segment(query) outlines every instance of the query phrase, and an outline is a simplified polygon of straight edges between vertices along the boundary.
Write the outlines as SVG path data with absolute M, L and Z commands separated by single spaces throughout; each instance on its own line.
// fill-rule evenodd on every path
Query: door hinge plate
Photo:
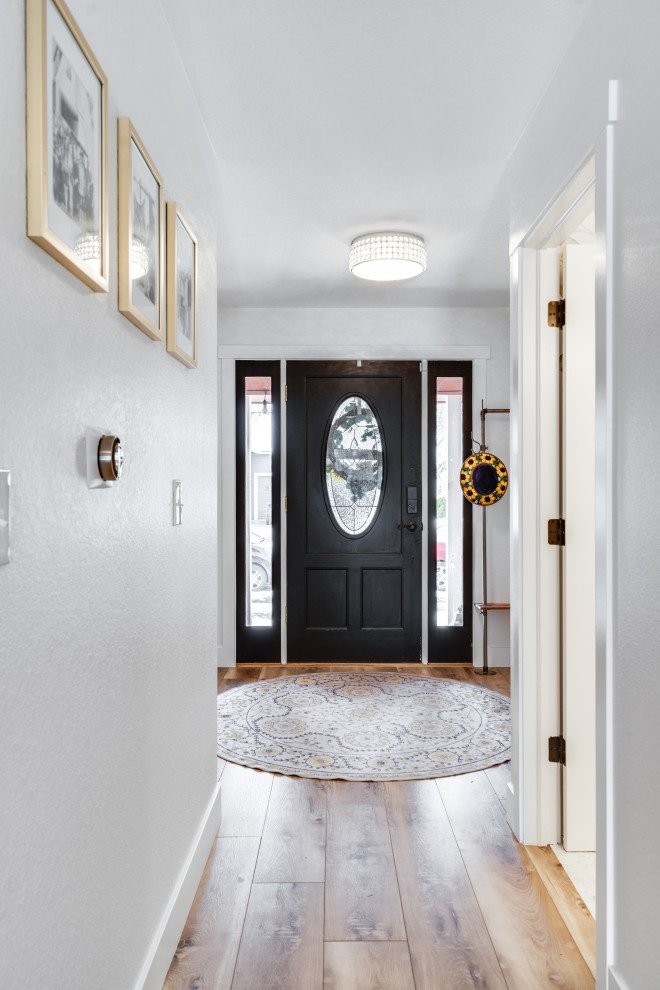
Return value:
M 285 495 L 284 502 L 284 507 L 285 515 L 288 511 L 288 496 Z
M 289 605 L 285 606 L 285 623 L 288 623 L 288 606 Z
M 566 314 L 565 303 L 564 299 L 548 302 L 548 327 L 564 327 Z
M 285 385 L 285 402 L 288 402 L 288 385 Z
M 558 763 L 566 766 L 566 743 L 563 736 L 549 737 L 548 758 L 549 762 Z
M 548 522 L 548 544 L 552 546 L 565 546 L 565 519 L 550 519 Z

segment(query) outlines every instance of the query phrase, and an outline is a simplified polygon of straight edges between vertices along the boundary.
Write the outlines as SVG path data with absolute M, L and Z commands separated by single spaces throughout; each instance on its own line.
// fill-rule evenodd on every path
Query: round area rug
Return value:
M 218 755 L 226 760 L 266 771 L 311 778 L 367 781 L 432 778 L 474 771 L 506 761 L 510 756 L 510 700 L 488 689 L 468 683 L 399 673 L 352 673 L 338 672 L 279 677 L 233 688 L 218 697 Z

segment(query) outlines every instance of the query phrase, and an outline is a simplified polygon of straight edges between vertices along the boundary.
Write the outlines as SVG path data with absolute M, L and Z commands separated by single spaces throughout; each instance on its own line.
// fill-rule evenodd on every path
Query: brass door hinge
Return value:
M 559 763 L 566 766 L 566 743 L 563 736 L 549 737 L 548 762 Z
M 288 496 L 285 495 L 284 502 L 284 508 L 286 514 L 288 511 Z
M 548 522 L 548 544 L 552 546 L 565 546 L 565 519 L 550 519 Z
M 285 402 L 288 402 L 288 385 L 285 385 Z
M 548 302 L 548 327 L 564 327 L 566 314 L 565 302 L 564 298 L 559 300 Z
M 285 623 L 288 623 L 288 606 L 289 605 L 285 606 Z

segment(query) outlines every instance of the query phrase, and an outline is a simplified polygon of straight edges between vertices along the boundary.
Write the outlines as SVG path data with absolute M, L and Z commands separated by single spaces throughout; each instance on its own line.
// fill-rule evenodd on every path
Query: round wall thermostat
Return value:
M 112 482 L 118 480 L 121 476 L 123 461 L 123 453 L 120 439 L 114 436 L 106 435 L 101 438 L 98 449 L 98 463 L 99 471 L 103 480 Z

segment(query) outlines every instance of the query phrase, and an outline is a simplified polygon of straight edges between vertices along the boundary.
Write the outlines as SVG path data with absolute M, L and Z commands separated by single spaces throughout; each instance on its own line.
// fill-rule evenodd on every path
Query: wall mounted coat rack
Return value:
M 492 603 L 488 601 L 487 548 L 487 508 L 501 499 L 508 488 L 508 474 L 504 463 L 487 449 L 485 424 L 487 414 L 510 414 L 510 408 L 484 408 L 482 400 L 481 419 L 481 442 L 479 451 L 472 454 L 466 460 L 461 469 L 461 488 L 466 498 L 474 504 L 483 507 L 482 536 L 482 601 L 474 605 L 482 617 L 483 633 L 483 669 L 476 669 L 477 673 L 487 675 L 496 673 L 488 666 L 488 616 L 491 611 L 501 611 L 511 609 L 509 603 Z

